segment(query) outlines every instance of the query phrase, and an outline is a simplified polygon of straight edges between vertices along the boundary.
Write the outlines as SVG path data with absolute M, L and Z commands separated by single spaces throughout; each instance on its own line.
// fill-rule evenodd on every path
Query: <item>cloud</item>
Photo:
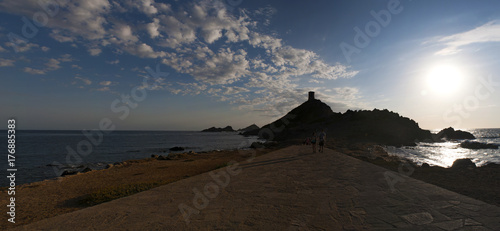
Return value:
M 89 49 L 88 50 L 89 54 L 92 56 L 97 56 L 103 51 L 99 48 L 91 48 Z
M 50 61 L 45 64 L 46 68 L 45 70 L 47 71 L 51 71 L 56 70 L 61 68 L 60 63 L 61 62 L 53 58 L 48 60 Z
M 80 65 L 74 64 L 70 66 L 72 67 L 71 68 L 77 69 L 81 70 L 83 68 L 79 66 Z
M 26 67 L 22 70 L 27 73 L 32 74 L 44 75 L 46 72 L 45 70 L 41 69 L 34 69 L 30 67 Z
M 117 59 L 117 60 L 112 61 L 108 61 L 107 63 L 112 64 L 117 64 L 121 61 Z
M 40 46 L 39 45 L 32 43 L 26 42 L 25 40 L 15 39 L 14 40 L 16 41 L 12 42 L 6 42 L 5 45 L 12 48 L 17 52 L 26 52 L 32 49 L 32 48 L 36 48 Z
M 7 52 L 7 50 L 1 46 L 0 47 L 0 52 Z
M 14 64 L 15 60 L 7 59 L 0 58 L 0 67 L 14 66 Z
M 233 51 L 229 48 L 221 49 L 216 53 L 210 51 L 212 50 L 207 49 L 203 56 L 193 57 L 195 56 L 186 57 L 176 54 L 170 54 L 170 56 L 162 60 L 162 63 L 170 66 L 180 73 L 185 73 L 193 76 L 196 80 L 213 84 L 223 84 L 230 83 L 247 74 L 248 72 L 249 63 L 246 59 L 246 51 L 240 49 L 237 51 Z
M 225 87 L 225 90 L 223 94 L 228 95 L 234 94 L 238 94 L 243 92 L 247 92 L 251 91 L 247 89 L 242 87 L 234 86 L 228 86 L 230 87 Z
M 27 73 L 34 74 L 45 74 L 50 71 L 54 71 L 60 69 L 61 67 L 61 62 L 69 62 L 73 61 L 73 59 L 70 54 L 65 54 L 63 55 L 62 55 L 58 58 L 50 58 L 44 65 L 45 67 L 41 69 L 35 69 L 30 67 L 26 67 L 22 70 Z
M 447 46 L 434 54 L 438 55 L 449 55 L 457 53 L 461 51 L 461 47 L 469 45 L 478 43 L 495 42 L 500 42 L 500 21 L 491 21 L 487 23 L 471 30 L 443 37 L 434 40 L 432 41 Z
M 46 52 L 50 50 L 50 48 L 45 46 L 42 46 L 41 49 L 42 51 Z
M 103 81 L 99 83 L 100 85 L 105 86 L 109 86 L 113 84 L 113 82 L 111 81 Z
M 92 83 L 92 81 L 86 78 L 81 77 L 77 76 L 75 77 L 74 78 L 81 81 L 86 85 L 91 85 Z
M 98 56 L 104 51 L 112 51 L 118 54 L 126 53 L 141 58 L 160 59 L 162 63 L 175 70 L 180 77 L 188 81 L 169 82 L 161 77 L 151 89 L 164 89 L 175 94 L 206 94 L 239 106 L 263 110 L 272 106 L 282 110 L 303 101 L 303 90 L 294 81 L 300 77 L 315 83 L 342 78 L 351 78 L 359 72 L 339 63 L 331 63 L 323 59 L 314 51 L 291 46 L 274 34 L 264 32 L 257 24 L 269 25 L 271 16 L 276 13 L 276 9 L 268 6 L 252 12 L 245 9 L 236 10 L 226 8 L 225 1 L 211 0 L 203 0 L 187 3 L 178 2 L 173 6 L 151 0 L 126 0 L 122 1 L 90 0 L 77 2 L 61 2 L 58 14 L 51 18 L 46 26 L 52 38 L 59 42 L 69 42 L 75 45 L 86 47 L 91 56 Z M 32 17 L 40 8 L 34 0 L 1 1 L 0 9 L 7 12 Z M 63 60 L 61 58 L 52 60 L 45 64 L 45 69 L 31 69 L 30 72 L 45 72 L 61 68 Z M 131 13 L 139 17 L 139 21 L 125 21 Z M 37 45 L 22 44 L 25 51 Z M 71 67 L 81 69 L 77 64 Z M 107 62 L 114 64 L 119 60 Z
M 108 87 L 101 87 L 103 88 L 92 89 L 92 91 L 98 91 L 103 92 L 110 91 L 110 88 Z

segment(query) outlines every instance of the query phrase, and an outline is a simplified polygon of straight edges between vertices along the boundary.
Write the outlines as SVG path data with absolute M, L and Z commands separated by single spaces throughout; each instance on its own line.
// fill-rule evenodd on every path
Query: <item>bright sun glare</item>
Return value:
M 441 95 L 448 95 L 455 92 L 461 87 L 463 79 L 463 75 L 459 68 L 455 66 L 449 65 L 439 65 L 430 70 L 427 77 L 427 83 L 429 87 L 432 91 Z

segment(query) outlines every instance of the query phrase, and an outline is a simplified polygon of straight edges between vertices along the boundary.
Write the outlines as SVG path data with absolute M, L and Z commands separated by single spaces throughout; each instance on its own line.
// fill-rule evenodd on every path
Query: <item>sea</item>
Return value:
M 9 185 L 7 176 L 11 173 L 6 169 L 16 169 L 16 185 L 40 181 L 58 177 L 62 171 L 82 170 L 87 167 L 94 169 L 104 169 L 106 165 L 127 160 L 147 158 L 153 155 L 167 155 L 174 152 L 168 150 L 173 147 L 182 147 L 186 150 L 176 152 L 199 152 L 219 150 L 247 149 L 253 142 L 258 141 L 258 137 L 245 137 L 235 132 L 210 132 L 188 131 L 114 131 L 101 136 L 96 132 L 86 135 L 81 131 L 54 131 L 32 130 L 16 130 L 16 145 L 14 167 L 9 167 L 7 148 L 7 135 L 5 137 L 5 142 L 1 142 L 0 146 L 2 155 L 3 177 L 1 177 L 0 188 Z M 6 130 L 2 134 L 7 134 Z
M 245 149 L 249 147 L 252 142 L 258 141 L 258 137 L 244 137 L 235 132 L 213 132 L 185 131 L 114 131 L 108 134 L 87 136 L 81 131 L 44 131 L 16 130 L 16 149 L 14 167 L 8 167 L 7 139 L 5 135 L 5 142 L 1 142 L 0 147 L 2 151 L 1 164 L 5 176 L 10 174 L 7 169 L 16 168 L 16 184 L 30 183 L 58 177 L 63 170 L 80 170 L 87 167 L 94 169 L 103 169 L 108 164 L 134 159 L 148 158 L 152 155 L 167 155 L 174 152 L 168 150 L 173 147 L 181 147 L 185 148 L 184 152 L 192 151 L 197 152 L 223 150 Z M 427 163 L 432 166 L 450 167 L 456 159 L 469 158 L 479 166 L 491 163 L 500 163 L 500 149 L 485 149 L 473 150 L 461 148 L 460 141 L 449 141 L 437 143 L 426 143 L 422 142 L 413 147 L 402 147 L 398 148 L 389 146 L 385 148 L 389 154 L 408 159 L 418 164 Z M 468 129 L 476 138 L 476 142 L 500 144 L 500 129 Z M 0 177 L 0 188 L 8 185 L 8 178 Z M 3 134 L 8 134 L 4 129 Z M 440 132 L 436 129 L 433 133 Z
M 453 163 L 456 159 L 467 158 L 471 159 L 477 166 L 482 166 L 491 163 L 495 163 L 500 164 L 500 149 L 480 149 L 476 150 L 461 148 L 460 145 L 461 140 L 457 140 L 455 141 L 450 141 L 434 143 L 427 143 L 423 142 L 417 143 L 417 146 L 411 147 L 405 147 L 405 146 L 398 148 L 389 146 L 385 148 L 389 155 L 393 155 L 410 160 L 418 165 L 426 163 L 432 166 L 451 167 Z M 470 132 L 477 138 L 472 141 L 484 143 L 488 143 L 500 145 L 500 128 L 483 128 L 479 129 L 459 129 L 461 130 Z M 432 133 L 438 133 L 440 130 L 431 130 Z

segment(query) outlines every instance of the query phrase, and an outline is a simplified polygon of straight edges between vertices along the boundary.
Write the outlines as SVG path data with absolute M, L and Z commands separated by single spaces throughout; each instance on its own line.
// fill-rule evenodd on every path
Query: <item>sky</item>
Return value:
M 262 126 L 279 118 L 306 100 L 308 91 L 314 91 L 317 98 L 329 105 L 333 111 L 387 109 L 414 120 L 424 129 L 440 129 L 451 126 L 458 128 L 500 128 L 500 17 L 498 1 L 464 1 L 358 0 L 354 1 L 226 0 L 169 1 L 153 0 L 85 0 L 80 1 L 58 0 L 42 1 L 32 0 L 0 1 L 0 118 L 7 125 L 8 118 L 16 118 L 17 129 L 54 129 L 58 130 L 99 129 L 101 121 L 109 121 L 119 130 L 199 130 L 213 126 L 243 128 L 253 123 Z

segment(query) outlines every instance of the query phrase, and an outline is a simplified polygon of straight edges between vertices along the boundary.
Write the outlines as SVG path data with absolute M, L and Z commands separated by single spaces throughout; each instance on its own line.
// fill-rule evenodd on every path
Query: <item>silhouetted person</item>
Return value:
M 324 152 L 324 145 L 326 141 L 326 133 L 323 129 L 322 131 L 319 135 L 319 152 Z
M 317 137 L 315 132 L 313 132 L 311 139 L 310 137 L 311 146 L 312 144 L 313 153 L 316 153 L 316 147 Z

